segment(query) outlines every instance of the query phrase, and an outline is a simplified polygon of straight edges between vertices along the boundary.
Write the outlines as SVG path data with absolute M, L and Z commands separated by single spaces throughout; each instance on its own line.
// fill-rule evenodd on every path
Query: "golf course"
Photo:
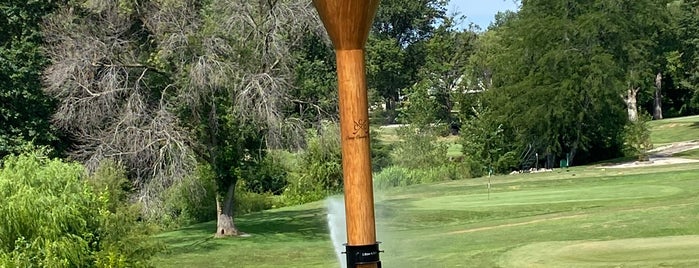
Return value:
M 679 155 L 690 163 L 657 165 L 647 164 L 621 168 L 615 163 L 602 163 L 542 173 L 506 175 L 397 188 L 376 192 L 377 235 L 382 244 L 384 267 L 699 267 L 699 164 L 690 161 L 697 158 L 696 149 L 689 149 Z M 212 239 L 213 222 L 193 226 L 157 236 L 170 248 L 155 261 L 159 267 L 338 267 L 339 263 L 328 231 L 326 201 L 238 216 L 237 224 L 249 237 L 229 239 Z M 653 143 L 664 145 L 690 141 L 699 134 L 698 117 L 651 122 Z

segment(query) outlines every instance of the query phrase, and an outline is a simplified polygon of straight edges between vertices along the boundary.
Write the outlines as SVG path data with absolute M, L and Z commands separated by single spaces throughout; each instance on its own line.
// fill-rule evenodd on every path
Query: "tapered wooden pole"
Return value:
M 347 255 L 349 268 L 362 267 L 360 268 L 380 267 L 378 244 L 376 240 L 373 188 L 371 171 L 370 140 L 364 52 L 365 45 L 378 4 L 380 0 L 313 0 L 314 4 L 335 47 L 337 65 L 342 149 L 342 159 L 344 182 L 347 235 Z

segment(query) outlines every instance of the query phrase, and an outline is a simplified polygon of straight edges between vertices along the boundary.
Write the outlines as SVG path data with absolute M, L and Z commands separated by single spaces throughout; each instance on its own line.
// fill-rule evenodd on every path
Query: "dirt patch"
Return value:
M 669 145 L 661 146 L 650 151 L 652 157 L 670 157 L 676 154 L 696 149 L 699 149 L 699 141 L 689 141 L 685 142 L 680 142 L 674 143 Z
M 649 161 L 638 161 L 627 163 L 620 164 L 609 166 L 603 166 L 598 168 L 630 168 L 645 167 L 666 165 L 679 164 L 691 163 L 695 163 L 699 162 L 699 160 L 688 159 L 684 158 L 672 157 L 651 157 Z
M 687 151 L 699 149 L 699 141 L 690 141 L 686 142 L 679 142 L 659 147 L 650 151 L 650 157 L 649 161 L 638 161 L 608 166 L 604 166 L 599 168 L 629 168 L 644 167 L 676 164 L 695 163 L 699 162 L 699 160 L 690 159 L 675 157 L 673 155 Z

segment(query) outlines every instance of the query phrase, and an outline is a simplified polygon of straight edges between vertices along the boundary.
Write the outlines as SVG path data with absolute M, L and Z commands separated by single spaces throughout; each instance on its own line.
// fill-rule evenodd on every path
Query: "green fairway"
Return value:
M 692 116 L 686 117 L 668 119 L 649 122 L 651 133 L 651 139 L 654 144 L 665 144 L 674 142 L 698 140 L 699 138 L 699 116 Z
M 697 267 L 699 245 L 699 164 L 626 169 L 606 169 L 598 167 L 576 167 L 566 171 L 493 177 L 490 196 L 487 191 L 485 178 L 391 189 L 376 195 L 376 206 L 378 238 L 382 243 L 384 267 L 504 267 Z M 251 237 L 219 240 L 211 239 L 214 223 L 198 225 L 158 236 L 169 245 L 169 252 L 161 255 L 157 262 L 158 267 L 338 267 L 326 224 L 324 202 L 241 216 L 237 222 L 242 231 L 252 233 Z
M 699 254 L 695 254 L 699 246 L 699 236 L 690 235 L 688 236 L 675 236 L 656 238 L 624 239 L 607 241 L 553 242 L 536 243 L 515 249 L 505 254 L 499 265 L 506 267 L 609 267 L 617 267 L 621 264 L 636 267 L 699 267 Z

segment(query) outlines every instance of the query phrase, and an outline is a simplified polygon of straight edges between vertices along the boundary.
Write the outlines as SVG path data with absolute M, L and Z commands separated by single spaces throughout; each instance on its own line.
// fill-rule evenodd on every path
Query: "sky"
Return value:
M 472 22 L 478 25 L 483 29 L 486 29 L 494 19 L 494 15 L 499 11 L 512 10 L 517 10 L 517 4 L 512 0 L 450 0 L 448 12 L 450 13 L 457 11 L 466 16 L 466 20 L 461 27 L 466 28 L 470 22 Z

